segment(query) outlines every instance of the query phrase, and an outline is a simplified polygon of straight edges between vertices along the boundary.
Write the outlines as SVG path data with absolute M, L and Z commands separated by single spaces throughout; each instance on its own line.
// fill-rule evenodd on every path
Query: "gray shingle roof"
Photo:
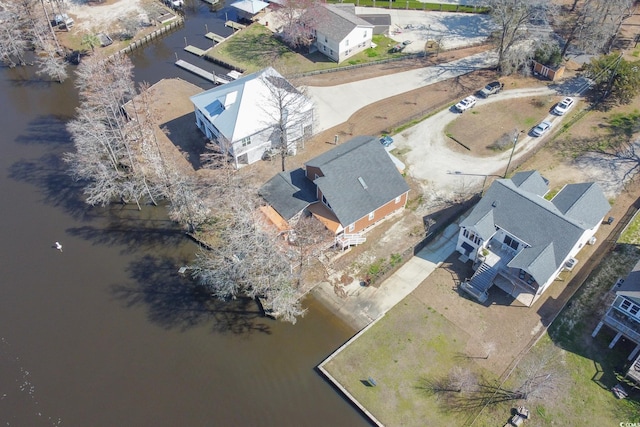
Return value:
M 384 148 L 377 139 L 369 136 L 358 136 L 307 162 L 307 166 L 318 167 L 322 172 L 324 176 L 318 178 L 314 181 L 328 201 L 337 218 L 343 226 L 347 226 L 408 191 L 409 187 Z
M 548 182 L 540 175 L 538 171 L 522 171 L 524 172 L 519 172 L 513 175 L 511 179 L 517 187 L 518 187 L 522 190 L 526 191 L 542 196 L 548 192 Z
M 259 193 L 284 219 L 289 220 L 312 203 L 317 201 L 316 194 L 316 190 L 314 184 L 306 178 L 304 170 L 300 168 L 292 171 L 282 172 L 276 175 L 268 181 L 260 188 Z
M 343 40 L 350 32 L 358 26 L 362 26 L 372 28 L 373 25 L 355 15 L 355 4 L 323 4 L 327 11 L 317 22 L 317 31 L 330 36 L 335 40 L 339 42 Z
M 601 211 L 607 212 L 610 208 L 609 204 L 598 184 L 594 183 L 567 184 L 551 201 L 564 215 L 578 222 L 586 224 L 595 224 L 603 218 Z
M 622 284 L 616 289 L 616 294 L 623 296 L 628 299 L 639 305 L 640 305 L 640 260 L 633 268 Z
M 600 188 L 595 184 L 577 184 L 571 187 L 566 195 L 561 196 L 559 204 L 566 209 L 562 211 L 554 204 L 540 196 L 539 184 L 532 185 L 524 183 L 535 175 L 521 176 L 517 179 L 519 186 L 510 179 L 501 179 L 494 182 L 480 201 L 460 226 L 478 231 L 487 229 L 486 222 L 487 213 L 491 212 L 496 225 L 526 243 L 530 248 L 522 252 L 511 261 L 510 267 L 525 269 L 534 276 L 538 283 L 544 283 L 562 264 L 585 230 L 596 227 L 610 208 Z M 581 214 L 577 211 L 578 205 L 588 213 Z M 522 188 L 533 188 L 537 193 L 527 191 Z

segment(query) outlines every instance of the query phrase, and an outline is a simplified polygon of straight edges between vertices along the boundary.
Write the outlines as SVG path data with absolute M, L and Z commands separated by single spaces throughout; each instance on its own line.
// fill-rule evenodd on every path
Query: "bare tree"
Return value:
M 498 53 L 498 66 L 501 72 L 511 72 L 513 62 L 511 50 L 520 42 L 526 39 L 526 24 L 532 19 L 540 15 L 545 13 L 549 6 L 549 0 L 489 0 L 488 4 L 493 21 L 497 24 L 498 28 L 494 37 Z
M 327 11 L 319 0 L 284 0 L 282 7 L 278 8 L 276 13 L 278 17 L 283 23 L 281 37 L 288 45 L 295 49 L 303 48 L 307 48 L 314 42 L 315 31 L 319 23 L 326 19 Z
M 281 159 L 282 172 L 286 170 L 286 157 L 295 152 L 299 143 L 303 143 L 305 138 L 309 136 L 313 121 L 313 106 L 310 100 L 304 95 L 304 91 L 295 87 L 271 67 L 263 71 L 261 78 L 267 90 L 266 98 L 262 104 L 262 108 L 268 121 L 267 125 L 272 126 L 273 132 L 271 140 L 276 141 L 275 147 Z
M 70 166 L 71 174 L 77 179 L 86 181 L 87 202 L 91 204 L 107 204 L 116 196 L 124 202 L 133 200 L 140 210 L 140 202 L 145 198 L 156 204 L 155 188 L 150 184 L 150 172 L 144 163 L 143 140 L 149 137 L 149 131 L 141 120 L 130 120 L 125 111 L 124 105 L 136 94 L 132 78 L 132 65 L 127 56 L 117 56 L 109 60 L 96 56 L 83 61 L 78 70 L 77 84 L 80 90 L 80 102 L 77 118 L 68 125 L 69 130 L 72 135 L 76 149 L 76 153 L 70 153 L 65 157 Z
M 570 46 L 574 45 L 584 52 L 592 54 L 609 52 L 618 34 L 624 20 L 630 16 L 633 5 L 633 0 L 585 0 L 577 7 L 578 1 L 574 2 L 570 12 L 562 24 L 565 30 L 565 42 L 561 54 L 565 55 Z

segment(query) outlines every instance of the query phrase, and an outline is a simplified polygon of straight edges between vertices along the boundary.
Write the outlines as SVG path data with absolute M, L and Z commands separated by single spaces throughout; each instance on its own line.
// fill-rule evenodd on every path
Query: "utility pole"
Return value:
M 516 129 L 516 133 L 514 139 L 513 147 L 510 154 L 509 160 L 506 167 L 503 178 L 506 178 L 515 149 L 518 141 L 519 135 L 522 132 L 518 132 Z

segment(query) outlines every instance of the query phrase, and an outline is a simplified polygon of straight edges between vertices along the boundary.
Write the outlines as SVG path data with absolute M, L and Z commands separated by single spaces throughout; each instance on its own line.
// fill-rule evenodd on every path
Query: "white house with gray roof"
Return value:
M 594 236 L 610 206 L 600 187 L 595 183 L 568 184 L 550 200 L 543 198 L 548 191 L 548 182 L 536 171 L 516 173 L 511 179 L 499 179 L 494 182 L 468 216 L 461 224 L 456 249 L 462 256 L 472 260 L 477 268 L 473 276 L 460 287 L 484 303 L 488 295 L 487 291 L 494 284 L 521 302 L 529 306 L 544 292 L 563 270 L 575 264 L 575 257 L 583 246 Z
M 632 361 L 625 375 L 640 385 L 640 271 L 640 262 L 638 262 L 626 277 L 618 279 L 609 293 L 609 297 L 610 305 L 606 313 L 592 333 L 592 337 L 595 337 L 600 331 L 603 326 L 606 326 L 614 331 L 615 335 L 608 346 L 611 350 L 622 336 L 636 344 L 635 348 L 629 355 L 628 360 Z
M 339 63 L 352 56 L 370 47 L 373 33 L 374 25 L 357 16 L 355 12 L 355 4 L 322 4 L 327 11 L 316 24 L 315 33 L 315 45 L 319 51 L 334 61 Z
M 262 158 L 267 150 L 281 146 L 279 129 L 281 120 L 286 131 L 285 140 L 290 153 L 295 155 L 298 144 L 313 133 L 313 104 L 310 99 L 303 95 L 271 66 L 260 71 L 195 95 L 190 98 L 195 108 L 196 125 L 209 140 L 215 141 L 234 159 L 236 166 L 254 163 Z

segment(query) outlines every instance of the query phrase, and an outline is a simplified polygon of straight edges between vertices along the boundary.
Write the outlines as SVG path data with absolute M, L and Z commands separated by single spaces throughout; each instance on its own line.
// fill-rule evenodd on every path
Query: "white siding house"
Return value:
M 297 145 L 302 138 L 310 136 L 313 132 L 313 103 L 291 85 L 272 67 L 265 69 L 193 96 L 190 98 L 195 108 L 196 125 L 204 133 L 207 138 L 218 143 L 234 160 L 237 166 L 253 163 L 261 159 L 267 150 L 278 147 L 280 143 L 278 129 L 281 116 L 286 129 L 286 141 L 289 153 L 295 154 Z M 274 89 L 274 82 L 282 101 L 281 105 L 285 105 L 284 112 L 279 108 Z
M 483 302 L 486 298 L 488 289 L 494 284 L 529 307 L 544 292 L 564 269 L 570 269 L 576 262 L 574 258 L 596 233 L 610 206 L 600 187 L 594 183 L 568 184 L 549 201 L 543 197 L 548 191 L 547 183 L 537 171 L 516 173 L 511 179 L 500 179 L 495 181 L 465 220 L 461 223 L 456 249 L 464 257 L 473 260 L 476 271 L 472 277 L 461 285 L 462 289 Z
M 319 52 L 339 63 L 352 56 L 370 47 L 373 33 L 374 25 L 373 25 L 355 15 L 355 4 L 323 4 L 327 12 L 317 24 L 315 44 Z

